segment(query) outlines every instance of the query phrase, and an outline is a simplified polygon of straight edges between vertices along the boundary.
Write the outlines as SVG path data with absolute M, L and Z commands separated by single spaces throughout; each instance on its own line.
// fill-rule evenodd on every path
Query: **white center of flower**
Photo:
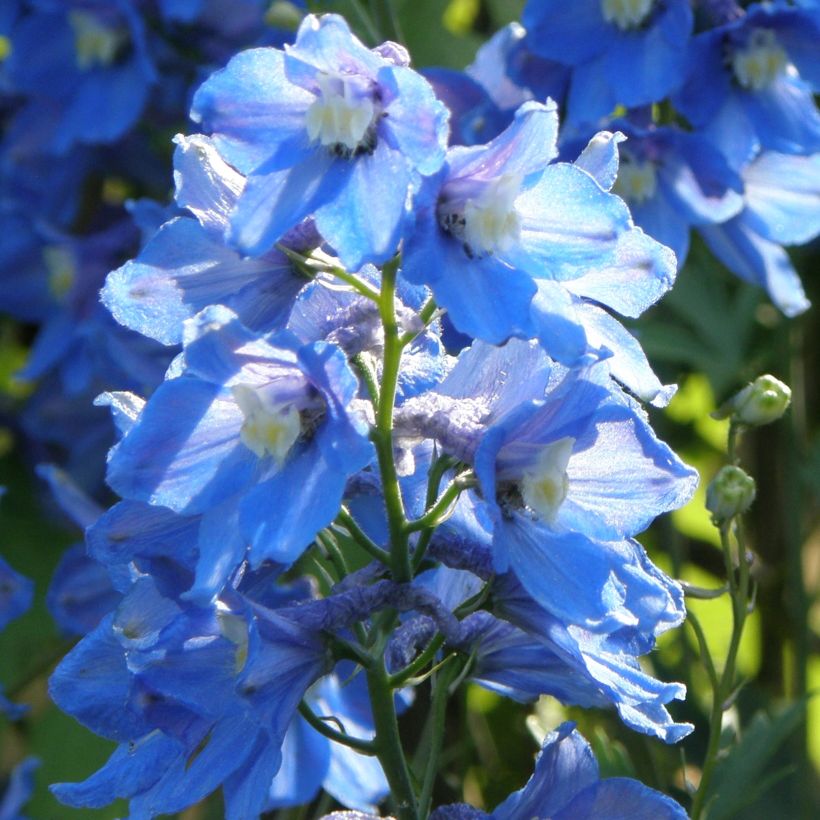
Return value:
M 788 63 L 788 56 L 778 42 L 773 31 L 766 29 L 756 29 L 751 35 L 745 48 L 736 50 L 732 56 L 732 66 L 735 76 L 742 87 L 755 91 L 759 91 L 769 86 L 785 70 Z
M 74 33 L 76 59 L 78 67 L 83 70 L 90 69 L 96 65 L 107 66 L 114 62 L 118 52 L 127 39 L 127 33 L 123 30 L 106 27 L 91 13 L 76 10 L 69 12 L 68 18 Z
M 322 74 L 319 78 L 319 93 L 306 112 L 306 126 L 310 140 L 325 146 L 342 146 L 351 153 L 355 152 L 362 144 L 369 129 L 374 120 L 376 109 L 373 101 L 369 96 L 358 93 L 351 80 Z
M 657 181 L 655 165 L 651 162 L 630 161 L 621 163 L 613 191 L 627 201 L 641 203 L 651 198 L 655 195 L 657 187 Z
M 561 505 L 566 497 L 569 483 L 567 472 L 567 466 L 576 440 L 571 437 L 565 437 L 545 446 L 541 451 L 536 462 L 531 470 L 524 473 L 520 486 L 522 501 L 542 520 L 550 524 L 554 521 Z
M 277 405 L 270 402 L 259 388 L 245 384 L 238 384 L 232 387 L 232 393 L 244 417 L 240 432 L 241 441 L 260 459 L 268 453 L 277 463 L 281 467 L 301 432 L 301 420 L 299 410 L 291 404 Z
M 616 25 L 622 30 L 626 30 L 639 27 L 649 14 L 655 0 L 601 0 L 601 11 L 605 20 Z
M 496 250 L 504 250 L 516 243 L 519 239 L 521 226 L 520 216 L 515 207 L 515 201 L 520 192 L 522 176 L 518 174 L 504 174 L 488 184 L 476 198 L 467 200 L 464 207 L 463 239 L 472 251 L 479 253 L 490 253 Z

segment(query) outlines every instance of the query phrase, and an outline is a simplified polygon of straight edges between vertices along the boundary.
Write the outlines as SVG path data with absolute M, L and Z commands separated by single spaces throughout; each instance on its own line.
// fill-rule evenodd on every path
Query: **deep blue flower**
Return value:
M 685 503 L 693 491 L 697 476 L 654 436 L 641 411 L 611 383 L 605 363 L 574 371 L 553 364 L 537 346 L 514 340 L 496 350 L 478 342 L 460 356 L 458 364 L 435 392 L 410 400 L 397 412 L 397 431 L 435 438 L 445 452 L 474 465 L 493 530 L 493 560 L 499 573 L 511 566 L 531 596 L 554 615 L 568 623 L 592 625 L 636 623 L 627 603 L 630 571 L 636 559 L 623 539 L 642 531 L 656 515 Z
M 720 149 L 735 168 L 741 168 L 762 149 L 785 153 L 806 154 L 820 151 L 820 116 L 811 93 L 820 89 L 820 55 L 817 49 L 820 26 L 816 11 L 806 11 L 779 3 L 754 3 L 745 13 L 696 36 L 691 43 L 685 84 L 673 99 L 675 106 Z
M 121 137 L 136 123 L 147 101 L 150 89 L 156 78 L 156 71 L 148 53 L 144 23 L 131 0 L 71 0 L 65 3 L 45 4 L 20 20 L 13 32 L 7 68 L 9 78 L 26 102 L 10 124 L 9 141 L 19 145 L 37 147 L 50 153 L 63 154 L 77 143 L 109 143 Z
M 232 219 L 232 237 L 241 251 L 256 254 L 265 252 L 303 218 L 315 213 L 318 229 L 348 269 L 359 269 L 366 262 L 382 262 L 394 254 L 406 216 L 407 198 L 417 189 L 422 176 L 436 172 L 443 161 L 447 135 L 446 111 L 424 79 L 406 66 L 410 59 L 402 48 L 390 42 L 371 52 L 354 37 L 343 19 L 332 14 L 319 18 L 309 14 L 300 27 L 294 46 L 283 52 L 271 48 L 245 51 L 205 82 L 195 95 L 191 116 L 212 134 L 219 153 L 248 179 Z
M 530 0 L 522 13 L 522 22 L 527 32 L 527 45 L 536 54 L 573 67 L 567 104 L 567 118 L 574 123 L 593 124 L 619 106 L 634 107 L 660 101 L 680 84 L 692 25 L 692 13 L 689 0 L 631 0 L 627 3 L 616 0 L 580 0 L 571 4 L 558 0 Z
M 613 190 L 627 202 L 634 220 L 644 231 L 675 252 L 680 268 L 688 255 L 690 226 L 723 222 L 740 212 L 743 206 L 742 192 L 743 184 L 739 174 L 730 167 L 720 152 L 702 136 L 671 127 L 638 128 L 628 122 L 618 121 L 612 126 L 623 131 L 628 139 L 619 145 L 620 165 Z

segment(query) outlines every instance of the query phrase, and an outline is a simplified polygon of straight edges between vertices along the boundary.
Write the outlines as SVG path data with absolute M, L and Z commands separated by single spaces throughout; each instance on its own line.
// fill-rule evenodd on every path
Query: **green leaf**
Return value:
M 708 820 L 733 820 L 742 809 L 755 803 L 776 782 L 789 773 L 788 769 L 770 770 L 770 765 L 779 748 L 806 718 L 806 699 L 791 705 L 772 718 L 764 712 L 757 713 L 744 733 L 741 742 L 732 749 L 716 770 L 711 790 L 714 796 L 708 810 Z

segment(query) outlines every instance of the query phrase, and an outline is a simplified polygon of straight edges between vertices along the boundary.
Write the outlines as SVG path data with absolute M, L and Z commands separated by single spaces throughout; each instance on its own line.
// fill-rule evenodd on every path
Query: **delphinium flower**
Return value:
M 227 307 L 208 308 L 187 324 L 184 372 L 159 386 L 129 432 L 111 453 L 107 480 L 122 496 L 165 506 L 184 514 L 210 513 L 212 524 L 221 532 L 223 522 L 238 514 L 242 533 L 241 549 L 246 538 L 254 565 L 266 557 L 288 565 L 297 559 L 319 530 L 330 522 L 338 511 L 347 477 L 364 467 L 372 457 L 365 421 L 351 404 L 359 386 L 339 347 L 323 342 L 302 345 L 291 336 L 265 338 L 248 331 Z
M 715 26 L 692 38 L 685 84 L 673 97 L 674 107 L 721 149 L 734 168 L 741 168 L 762 150 L 801 154 L 816 153 L 820 148 L 820 116 L 811 93 L 820 87 L 820 56 L 816 47 L 820 33 L 820 19 L 816 10 L 803 10 L 782 2 L 753 4 L 743 10 L 735 2 L 704 3 L 715 10 Z
M 585 168 L 565 163 L 548 164 L 556 156 L 557 116 L 554 106 L 526 102 L 516 113 L 514 122 L 489 145 L 450 149 L 444 170 L 426 182 L 416 210 L 416 224 L 405 240 L 402 271 L 410 281 L 428 284 L 458 330 L 494 344 L 512 337 L 539 338 L 550 355 L 569 364 L 579 360 L 592 346 L 584 330 L 588 321 L 595 335 L 597 323 L 587 306 L 599 311 L 601 305 L 628 316 L 637 316 L 671 286 L 676 268 L 673 254 L 634 226 L 623 201 L 606 191 Z M 651 399 L 661 390 L 658 383 L 646 398 Z M 637 383 L 636 392 L 645 394 Z
M 356 269 L 366 262 L 383 262 L 393 254 L 407 216 L 407 202 L 425 176 L 437 171 L 443 160 L 447 132 L 445 107 L 436 100 L 428 83 L 408 67 L 409 58 L 403 47 L 390 43 L 369 51 L 353 36 L 342 18 L 330 14 L 319 18 L 308 15 L 300 26 L 294 45 L 284 52 L 272 48 L 244 51 L 202 85 L 194 97 L 192 116 L 212 137 L 223 158 L 248 179 L 231 220 L 233 241 L 242 252 L 257 254 L 267 251 L 292 227 L 313 214 L 319 231 L 348 269 Z M 370 207 L 375 197 L 380 207 Z
M 459 363 L 437 389 L 407 402 L 396 412 L 398 433 L 435 438 L 445 452 L 474 465 L 493 530 L 494 567 L 500 572 L 512 566 L 530 594 L 556 616 L 578 623 L 600 623 L 613 617 L 617 622 L 623 601 L 616 579 L 625 559 L 616 543 L 643 530 L 655 516 L 684 502 L 694 490 L 695 477 L 651 431 L 640 410 L 609 381 L 606 363 L 572 371 L 553 363 L 536 345 L 514 341 L 499 349 L 477 342 L 459 357 Z
M 149 817 L 186 808 L 224 783 L 228 818 L 256 817 L 265 807 L 268 787 L 281 762 L 281 744 L 288 724 L 306 689 L 326 671 L 328 658 L 319 634 L 261 607 L 254 612 L 239 594 L 227 592 L 219 603 L 202 609 L 177 598 L 184 587 L 184 573 L 166 561 L 164 571 L 137 579 L 119 607 L 66 656 L 51 679 L 50 694 L 59 705 L 95 731 L 122 743 L 102 769 L 81 784 L 62 784 L 53 788 L 61 800 L 75 806 L 100 807 L 119 797 L 129 798 L 133 815 Z
M 545 693 L 584 706 L 615 706 L 627 725 L 672 742 L 689 731 L 665 710 L 683 687 L 654 680 L 638 666 L 659 635 L 682 619 L 681 589 L 656 569 L 633 537 L 656 516 L 690 497 L 695 477 L 651 432 L 644 414 L 612 377 L 646 399 L 668 399 L 633 338 L 606 311 L 635 316 L 666 292 L 675 274 L 672 253 L 634 226 L 624 202 L 610 192 L 618 162 L 612 134 L 590 143 L 574 165 L 556 164 L 557 116 L 553 103 L 526 102 L 491 143 L 447 152 L 446 110 L 395 43 L 367 50 L 338 16 L 306 17 L 291 48 L 244 51 L 199 87 L 191 110 L 205 133 L 176 141 L 176 214 L 149 240 L 138 257 L 110 274 L 102 297 L 120 322 L 167 345 L 183 343 L 160 385 L 137 393 L 109 390 L 97 402 L 110 407 L 122 437 L 109 454 L 107 481 L 124 498 L 87 529 L 88 556 L 106 568 L 119 599 L 59 665 L 50 683 L 54 701 L 89 728 L 121 744 L 107 764 L 83 783 L 55 786 L 57 797 L 71 805 L 94 808 L 125 797 L 135 818 L 182 810 L 222 786 L 228 818 L 254 818 L 264 811 L 311 798 L 320 785 L 346 805 L 371 811 L 389 788 L 402 815 L 428 814 L 435 768 L 413 783 L 395 732 L 398 693 L 431 664 L 443 663 L 442 681 L 468 677 L 522 701 Z M 439 337 L 438 310 L 448 310 L 456 328 L 479 338 L 457 361 L 445 354 Z M 352 574 L 342 544 L 352 540 L 373 560 Z
M 683 266 L 688 254 L 690 229 L 694 225 L 721 223 L 736 215 L 743 207 L 743 184 L 739 174 L 730 167 L 722 155 L 705 137 L 668 126 L 643 128 L 624 121 L 617 121 L 612 125 L 627 137 L 619 146 L 620 160 L 617 178 L 613 190 L 626 201 L 635 222 L 649 234 L 675 252 L 679 267 Z
M 64 3 L 44 3 L 35 5 L 17 23 L 12 32 L 6 70 L 16 92 L 23 96 L 24 103 L 11 122 L 9 136 L 11 142 L 53 153 L 63 154 L 76 143 L 107 143 L 118 139 L 135 124 L 147 102 L 149 93 L 157 78 L 154 64 L 148 52 L 144 22 L 132 0 L 70 0 Z
M 692 12 L 689 0 L 583 0 L 569 5 L 559 0 L 530 0 L 522 14 L 527 46 L 536 54 L 571 67 L 572 71 L 567 101 L 567 119 L 575 124 L 593 124 L 619 106 L 634 107 L 659 101 L 680 85 L 692 26 Z
M 221 159 L 207 138 L 196 136 L 190 138 L 178 137 L 174 161 L 177 205 L 188 212 L 164 223 L 136 258 L 109 274 L 100 298 L 119 323 L 165 344 L 180 344 L 184 321 L 211 304 L 223 304 L 233 309 L 249 328 L 265 332 L 282 327 L 295 295 L 307 282 L 283 252 L 274 249 L 258 257 L 243 257 L 224 242 L 229 216 L 245 186 L 245 179 Z M 298 229 L 291 232 L 296 250 L 310 250 L 321 241 L 315 231 Z

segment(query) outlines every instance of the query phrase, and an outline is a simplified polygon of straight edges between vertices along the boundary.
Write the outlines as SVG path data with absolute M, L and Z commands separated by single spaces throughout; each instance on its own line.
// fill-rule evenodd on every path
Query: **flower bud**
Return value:
M 722 523 L 735 516 L 747 511 L 755 498 L 756 490 L 755 480 L 739 467 L 731 465 L 726 465 L 719 471 L 707 488 L 706 507 L 711 513 L 716 524 Z
M 721 419 L 732 414 L 736 422 L 752 426 L 764 425 L 779 419 L 785 412 L 791 402 L 791 390 L 787 385 L 770 375 L 762 375 L 726 402 L 715 415 Z

